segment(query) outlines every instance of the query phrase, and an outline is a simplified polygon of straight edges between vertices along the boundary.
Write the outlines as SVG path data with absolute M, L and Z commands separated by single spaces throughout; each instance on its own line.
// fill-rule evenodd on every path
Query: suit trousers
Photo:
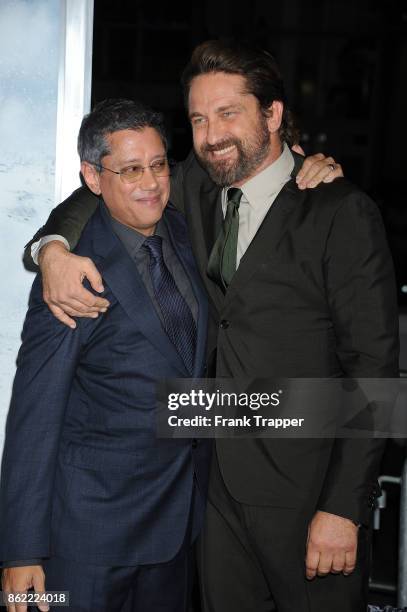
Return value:
M 191 548 L 181 551 L 176 558 L 167 563 L 145 566 L 118 566 L 114 567 L 85 564 L 63 558 L 53 557 L 43 563 L 46 576 L 46 591 L 64 590 L 69 592 L 69 612 L 143 612 L 147 610 L 153 612 L 188 612 L 192 583 L 193 553 Z
M 230 494 L 224 482 L 219 466 L 216 452 L 214 452 L 211 473 L 205 525 L 198 542 L 198 565 L 201 594 L 204 612 L 325 612 L 365 612 L 367 605 L 370 531 L 364 527 L 359 528 L 358 558 L 356 570 L 349 576 L 331 574 L 308 581 L 305 576 L 305 555 L 308 525 L 310 514 L 295 508 L 256 506 L 238 502 Z
M 72 612 L 189 612 L 191 595 L 195 571 L 195 545 L 191 543 L 191 535 L 198 531 L 197 527 L 202 519 L 201 504 L 196 504 L 196 496 L 200 495 L 195 478 L 188 526 L 184 542 L 176 556 L 168 562 L 151 565 L 125 566 L 107 566 L 84 563 L 55 556 L 43 561 L 47 591 L 68 591 L 70 604 L 68 610 Z

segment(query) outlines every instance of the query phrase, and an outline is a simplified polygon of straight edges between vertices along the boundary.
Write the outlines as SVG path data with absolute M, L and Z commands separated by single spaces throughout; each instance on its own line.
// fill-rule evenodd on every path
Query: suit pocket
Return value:
M 71 479 L 64 503 L 63 520 L 61 524 L 73 534 L 82 537 L 90 537 L 91 541 L 96 542 L 103 540 L 102 534 L 105 529 L 116 530 L 120 525 L 127 528 L 135 517 L 135 513 L 143 496 L 143 479 L 135 475 L 125 474 L 108 470 L 102 471 L 73 466 L 67 466 L 71 474 Z
M 74 443 L 70 443 L 63 459 L 62 469 L 71 475 L 71 480 L 65 501 L 65 517 L 73 529 L 82 529 L 85 522 L 94 531 L 104 527 L 107 521 L 111 524 L 120 523 L 124 525 L 134 524 L 139 512 L 153 512 L 154 508 L 159 506 L 163 499 L 170 499 L 177 488 L 185 479 L 191 468 L 188 450 L 180 454 L 173 449 L 167 454 L 165 445 L 162 453 L 155 447 L 145 448 L 133 453 L 114 451 Z
M 151 479 L 159 477 L 177 465 L 188 452 L 188 442 L 173 440 L 140 440 L 138 445 L 134 443 L 135 449 L 130 452 L 69 442 L 67 448 L 62 456 L 62 462 L 67 465 L 86 470 L 105 472 L 116 472 Z
M 76 467 L 96 471 L 118 471 L 126 473 L 133 474 L 144 470 L 146 466 L 151 462 L 153 451 L 152 446 L 141 448 L 131 453 L 127 452 L 79 444 L 71 442 L 63 456 L 63 463 Z
M 62 459 L 61 464 L 62 472 L 67 474 L 70 485 L 60 492 L 65 496 L 64 503 L 64 517 L 75 530 L 81 530 L 86 523 L 90 530 L 100 530 L 107 521 L 113 524 L 119 524 L 128 522 L 139 502 L 139 498 L 143 496 L 146 482 L 154 481 L 155 473 L 154 467 L 149 461 L 148 449 L 141 449 L 136 452 L 130 453 L 79 444 L 70 442 Z

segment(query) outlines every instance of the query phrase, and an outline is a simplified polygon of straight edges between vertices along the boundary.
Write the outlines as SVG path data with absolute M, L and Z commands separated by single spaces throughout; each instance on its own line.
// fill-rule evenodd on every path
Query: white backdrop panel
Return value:
M 63 148 L 63 138 L 67 131 L 77 133 L 82 114 L 89 109 L 90 91 L 93 0 L 1 0 L 0 7 L 0 274 L 3 281 L 0 302 L 0 452 L 3 446 L 5 417 L 8 409 L 17 353 L 20 343 L 20 335 L 33 275 L 24 270 L 21 261 L 24 245 L 46 218 L 60 196 L 64 196 L 79 184 L 78 173 L 79 168 L 73 135 Z M 56 182 L 54 170 L 57 164 L 58 172 Z M 56 158 L 56 150 L 63 159 Z

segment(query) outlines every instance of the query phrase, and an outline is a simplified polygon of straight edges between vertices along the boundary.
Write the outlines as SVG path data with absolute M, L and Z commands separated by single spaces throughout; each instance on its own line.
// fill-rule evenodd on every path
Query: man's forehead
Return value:
M 237 74 L 217 73 L 208 73 L 210 74 L 199 75 L 192 80 L 189 95 L 189 112 L 193 111 L 197 107 L 204 104 L 209 103 L 213 106 L 219 106 L 230 105 L 240 103 L 245 103 L 245 100 L 255 96 L 247 91 L 247 86 L 246 81 L 243 76 Z
M 159 155 L 165 154 L 165 150 L 161 135 L 155 128 L 151 127 L 144 127 L 146 128 L 118 130 L 106 133 L 106 140 L 109 145 L 110 155 L 119 154 L 124 152 L 129 153 L 134 152 L 135 155 L 142 155 L 146 152 Z
M 152 140 L 157 140 L 161 141 L 161 136 L 155 127 L 146 126 L 139 128 L 133 128 L 119 129 L 111 131 L 106 132 L 106 137 L 109 141 L 114 142 L 124 142 L 128 141 L 137 142 L 142 142 Z

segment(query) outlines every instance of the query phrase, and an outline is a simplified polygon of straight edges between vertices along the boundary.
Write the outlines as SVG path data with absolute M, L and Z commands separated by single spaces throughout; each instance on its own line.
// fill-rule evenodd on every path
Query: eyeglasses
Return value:
M 120 171 L 115 171 L 100 164 L 95 164 L 98 168 L 109 171 L 120 176 L 120 179 L 125 183 L 133 183 L 141 180 L 145 169 L 149 168 L 155 177 L 161 178 L 162 177 L 168 177 L 170 174 L 170 167 L 174 165 L 174 161 L 165 159 L 155 160 L 152 164 L 143 167 L 135 165 L 130 166 Z

